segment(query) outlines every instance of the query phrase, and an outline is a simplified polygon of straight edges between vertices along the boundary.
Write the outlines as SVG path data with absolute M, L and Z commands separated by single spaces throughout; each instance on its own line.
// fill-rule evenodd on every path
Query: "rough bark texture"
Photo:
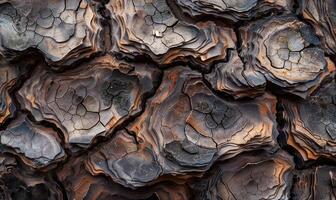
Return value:
M 131 199 L 144 200 L 267 200 L 331 200 L 336 199 L 336 84 L 335 76 L 336 48 L 336 0 L 81 0 L 0 0 L 0 200 L 58 200 L 62 199 L 89 200 Z

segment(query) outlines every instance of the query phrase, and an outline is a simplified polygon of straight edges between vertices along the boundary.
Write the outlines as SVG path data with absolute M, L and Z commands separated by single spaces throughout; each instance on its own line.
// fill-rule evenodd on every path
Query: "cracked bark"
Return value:
M 0 199 L 93 199 L 168 199 L 207 199 L 238 200 L 253 199 L 336 199 L 336 118 L 335 77 L 336 31 L 335 2 L 331 0 L 162 0 L 64 0 L 42 1 L 0 0 Z

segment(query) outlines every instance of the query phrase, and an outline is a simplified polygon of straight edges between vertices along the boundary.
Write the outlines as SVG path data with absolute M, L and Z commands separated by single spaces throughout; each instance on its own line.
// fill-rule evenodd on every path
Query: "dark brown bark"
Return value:
M 0 199 L 72 199 L 81 200 L 130 199 L 147 200 L 218 199 L 224 200 L 295 199 L 336 199 L 336 86 L 335 80 L 336 32 L 336 4 L 334 0 L 106 0 L 0 0 Z

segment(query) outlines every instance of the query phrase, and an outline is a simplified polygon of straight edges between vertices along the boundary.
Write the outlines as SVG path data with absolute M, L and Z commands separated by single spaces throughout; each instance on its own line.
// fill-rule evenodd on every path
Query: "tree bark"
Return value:
M 110 199 L 167 200 L 233 200 L 336 199 L 336 99 L 335 67 L 336 57 L 336 0 L 103 0 L 0 0 L 0 199 L 9 200 L 51 199 L 100 200 Z

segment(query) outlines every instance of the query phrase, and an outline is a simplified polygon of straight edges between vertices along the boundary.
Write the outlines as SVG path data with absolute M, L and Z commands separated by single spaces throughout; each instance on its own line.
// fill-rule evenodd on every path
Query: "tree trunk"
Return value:
M 336 59 L 336 0 L 96 0 L 0 0 L 0 199 L 39 200 L 49 199 L 102 200 L 118 199 L 203 200 L 259 200 L 263 199 L 324 200 L 336 200 L 336 103 L 335 63 Z

